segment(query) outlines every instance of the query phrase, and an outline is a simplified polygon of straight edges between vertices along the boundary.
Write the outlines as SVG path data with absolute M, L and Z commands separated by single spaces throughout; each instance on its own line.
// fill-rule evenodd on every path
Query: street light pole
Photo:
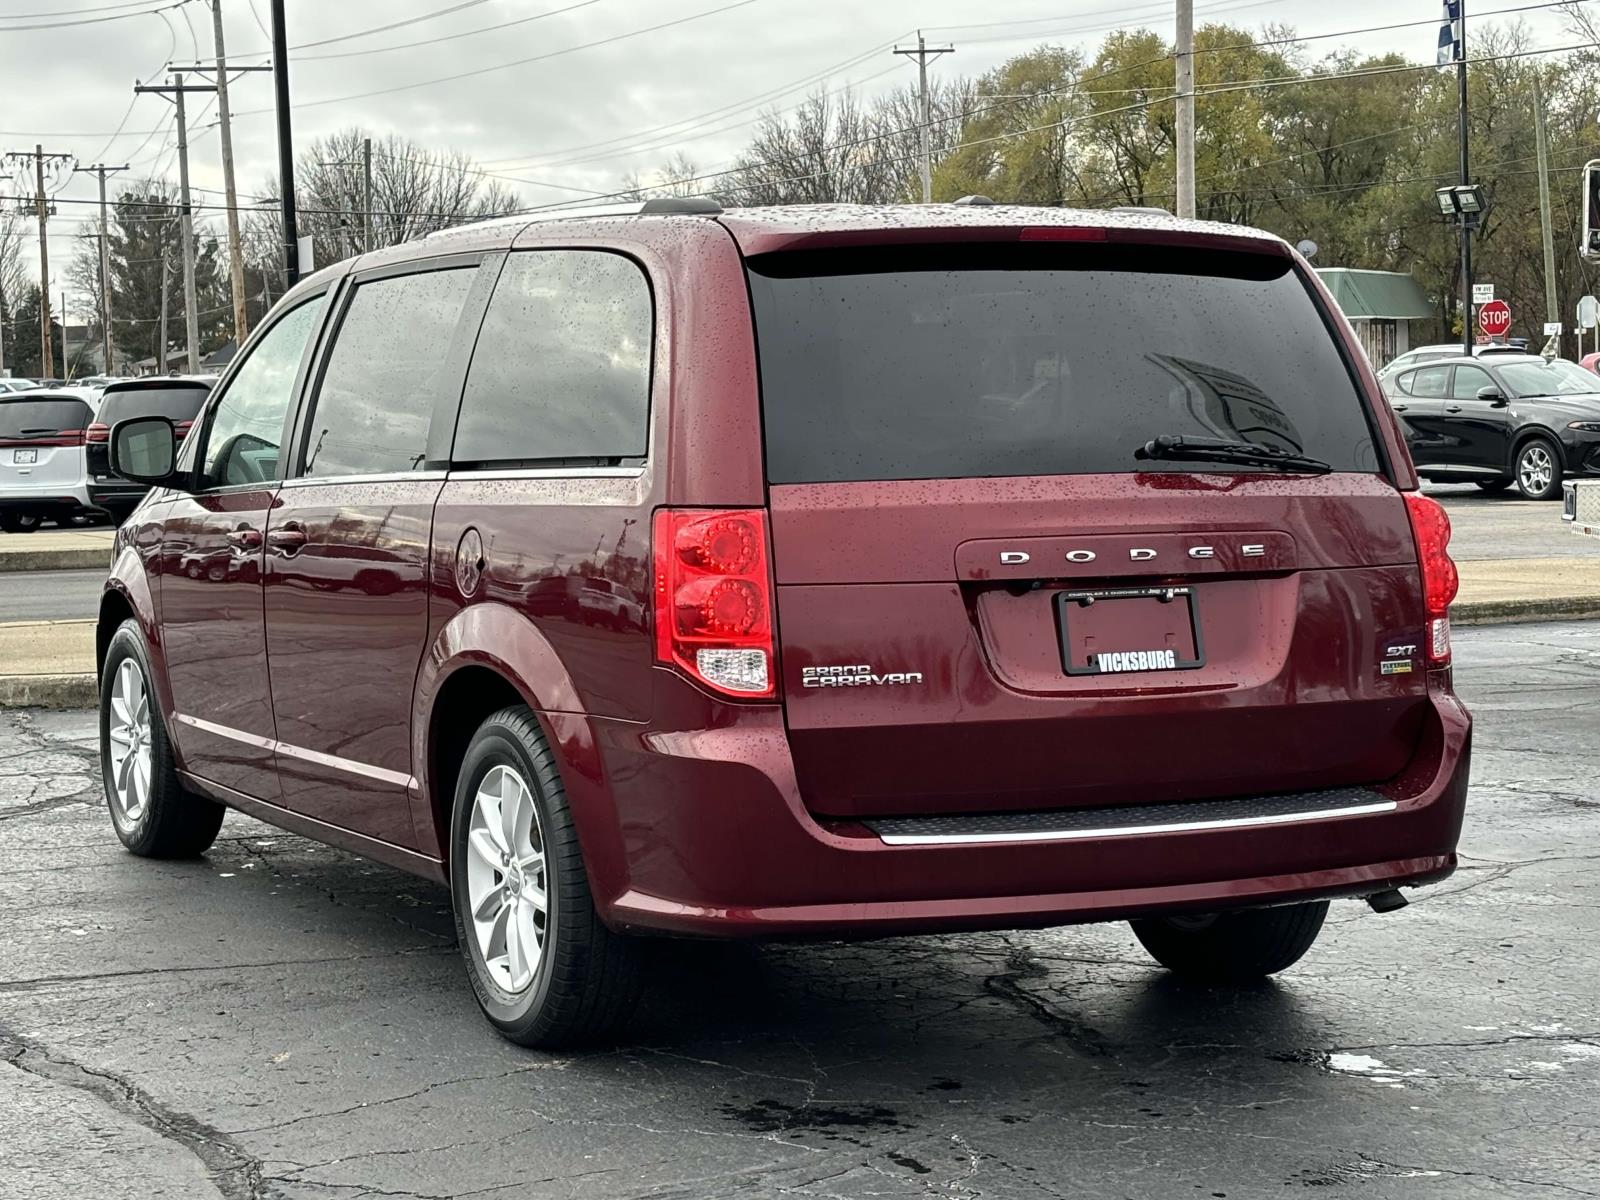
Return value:
M 1468 84 L 1466 31 L 1466 0 L 1458 0 L 1458 125 L 1460 186 L 1470 186 L 1469 169 Z M 1471 237 L 1471 223 L 1463 217 L 1460 229 L 1460 254 L 1463 354 L 1469 356 L 1473 354 L 1473 310 L 1472 299 L 1473 277 Z
M 288 68 L 288 56 L 284 9 L 284 0 L 271 0 L 272 45 L 279 158 L 279 182 L 281 197 L 286 285 L 291 288 L 297 283 L 300 275 L 295 201 L 294 166 Z

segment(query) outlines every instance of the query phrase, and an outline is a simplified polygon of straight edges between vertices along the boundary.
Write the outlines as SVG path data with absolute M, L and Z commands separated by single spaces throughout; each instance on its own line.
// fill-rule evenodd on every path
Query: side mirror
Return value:
M 169 418 L 158 416 L 132 418 L 117 422 L 111 430 L 108 449 L 111 470 L 125 479 L 154 486 L 166 486 L 171 482 L 176 461 L 178 444 L 174 424 Z
M 1497 407 L 1504 407 L 1507 403 L 1506 398 L 1498 388 L 1493 386 L 1487 386 L 1480 389 L 1476 395 L 1477 400 L 1489 402 Z

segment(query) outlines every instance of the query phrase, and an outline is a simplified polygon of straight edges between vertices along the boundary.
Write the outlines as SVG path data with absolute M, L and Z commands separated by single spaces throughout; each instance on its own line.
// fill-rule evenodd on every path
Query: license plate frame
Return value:
M 1172 671 L 1196 669 L 1205 666 L 1206 660 L 1196 589 L 1187 585 L 1152 587 L 1064 590 L 1055 594 L 1054 605 L 1062 666 L 1066 675 L 1074 677 L 1089 676 L 1166 674 Z M 1128 600 L 1151 600 L 1166 604 L 1183 603 L 1187 611 L 1194 650 L 1193 658 L 1184 658 L 1177 651 L 1172 666 L 1112 670 L 1103 668 L 1093 661 L 1074 663 L 1074 634 L 1070 619 L 1074 612 L 1080 613 L 1094 605 Z M 1124 651 L 1147 651 L 1161 649 L 1155 646 L 1120 647 Z
M 37 465 L 37 450 L 32 448 L 26 449 L 13 449 L 13 465 Z

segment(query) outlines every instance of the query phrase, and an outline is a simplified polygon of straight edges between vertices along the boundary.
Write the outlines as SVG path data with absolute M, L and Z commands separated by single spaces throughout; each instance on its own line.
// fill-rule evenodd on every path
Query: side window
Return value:
M 1476 400 L 1478 392 L 1483 388 L 1494 386 L 1493 380 L 1485 370 L 1479 367 L 1468 365 L 1458 365 L 1455 369 L 1454 380 L 1451 393 L 1452 399 L 1461 399 Z
M 1420 368 L 1412 373 L 1410 379 L 1410 394 L 1419 398 L 1444 398 L 1450 371 L 1449 365 L 1436 365 Z
M 326 297 L 320 296 L 300 304 L 277 321 L 251 351 L 216 402 L 201 462 L 202 486 L 217 487 L 272 482 L 280 478 L 280 440 L 303 353 Z
M 359 285 L 349 301 L 327 359 L 310 421 L 303 475 L 321 478 L 412 471 L 425 460 L 430 420 L 452 339 L 477 268 L 467 267 L 383 278 Z
M 452 456 L 456 464 L 521 463 L 644 457 L 647 450 L 653 307 L 646 276 L 632 260 L 613 253 L 579 250 L 514 252 L 507 260 L 486 313 L 469 371 Z
M 1394 389 L 1398 392 L 1408 396 L 1412 394 L 1411 390 L 1414 372 L 1403 372 L 1394 378 Z

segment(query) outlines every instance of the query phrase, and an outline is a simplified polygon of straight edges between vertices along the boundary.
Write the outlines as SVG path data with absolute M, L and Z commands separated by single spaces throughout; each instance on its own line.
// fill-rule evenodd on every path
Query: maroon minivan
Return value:
M 1285 969 L 1311 946 L 1332 897 L 1365 897 L 1382 910 L 1454 869 L 1467 783 L 1471 719 L 1451 690 L 1448 608 L 1457 586 L 1443 510 L 1422 495 L 1393 418 L 1346 324 L 1308 266 L 1277 236 L 1156 215 L 994 206 L 976 199 L 950 206 L 730 209 L 684 199 L 489 221 L 332 266 L 290 291 L 236 359 L 181 446 L 162 417 L 120 421 L 110 433 L 114 469 L 154 489 L 119 532 L 98 630 L 104 779 L 117 836 L 138 855 L 196 855 L 212 844 L 226 807 L 449 884 L 468 976 L 490 1021 L 516 1042 L 550 1046 L 616 1027 L 638 996 L 641 934 L 788 937 L 1021 928 L 1125 918 L 1158 963 L 1221 983 Z

